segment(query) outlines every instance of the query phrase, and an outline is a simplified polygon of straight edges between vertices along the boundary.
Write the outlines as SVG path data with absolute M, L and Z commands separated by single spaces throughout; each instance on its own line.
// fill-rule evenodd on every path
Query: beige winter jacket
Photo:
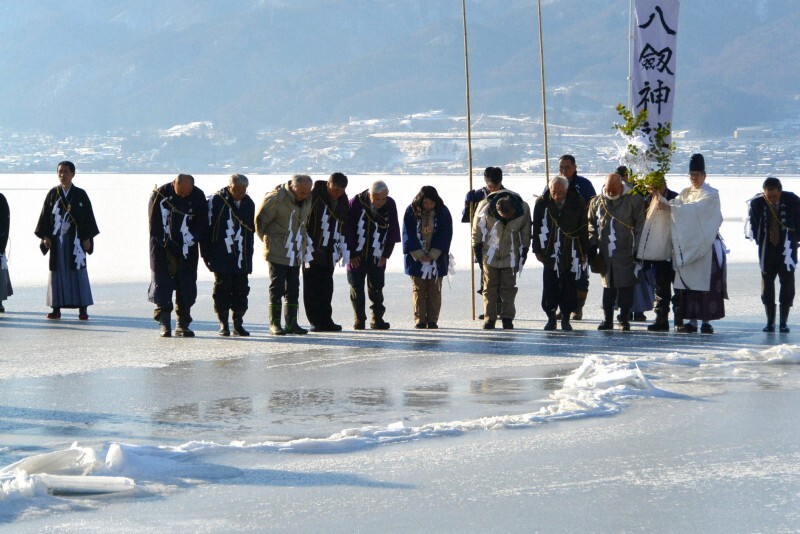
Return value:
M 531 238 L 531 215 L 529 205 L 521 199 L 518 194 L 505 189 L 491 194 L 479 203 L 476 210 L 472 228 L 473 246 L 478 245 L 481 249 L 484 264 L 496 268 L 512 268 L 515 273 L 520 271 L 528 252 Z M 497 201 L 506 195 L 513 200 L 515 208 L 515 217 L 507 222 L 503 222 L 497 213 L 495 206 Z
M 256 213 L 255 226 L 257 234 L 264 244 L 264 256 L 267 261 L 273 263 L 300 267 L 304 261 L 309 261 L 312 249 L 310 240 L 307 235 L 306 224 L 311 208 L 310 196 L 298 205 L 293 192 L 290 188 L 290 181 L 277 187 L 266 194 Z

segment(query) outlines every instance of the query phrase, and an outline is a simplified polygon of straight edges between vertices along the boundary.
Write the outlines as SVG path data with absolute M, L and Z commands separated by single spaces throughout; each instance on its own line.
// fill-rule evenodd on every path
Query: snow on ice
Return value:
M 444 294 L 442 330 L 429 338 L 413 332 L 410 314 L 410 284 L 396 291 L 406 299 L 389 299 L 390 313 L 402 318 L 379 342 L 365 334 L 344 333 L 336 339 L 309 335 L 307 358 L 274 362 L 263 370 L 307 387 L 302 375 L 312 363 L 318 366 L 310 380 L 337 380 L 346 374 L 365 372 L 358 359 L 381 380 L 431 387 L 454 376 L 499 376 L 507 383 L 554 382 L 538 400 L 521 402 L 527 410 L 514 411 L 514 398 L 466 406 L 462 391 L 454 391 L 447 411 L 435 402 L 434 391 L 419 389 L 430 396 L 415 413 L 397 415 L 407 408 L 366 408 L 347 420 L 370 419 L 370 423 L 331 427 L 338 419 L 321 409 L 308 416 L 311 428 L 325 420 L 324 433 L 309 435 L 280 427 L 252 433 L 238 430 L 236 423 L 221 424 L 225 439 L 193 439 L 193 424 L 176 425 L 168 439 L 138 439 L 129 421 L 113 422 L 119 434 L 74 443 L 44 423 L 40 427 L 16 414 L 16 392 L 4 390 L 3 435 L 15 443 L 0 449 L 9 464 L 0 470 L 0 523 L 20 524 L 55 513 L 102 509 L 111 503 L 128 503 L 125 516 L 138 517 L 130 506 L 151 497 L 174 499 L 194 488 L 245 479 L 247 463 L 263 463 L 262 457 L 315 459 L 394 451 L 400 457 L 421 444 L 443 444 L 495 432 L 505 444 L 514 442 L 512 430 L 525 430 L 534 444 L 548 430 L 573 420 L 606 422 L 632 405 L 690 403 L 719 393 L 719 384 L 759 388 L 765 382 L 785 380 L 782 387 L 799 390 L 800 346 L 788 343 L 786 337 L 760 338 L 760 304 L 757 299 L 757 265 L 746 302 L 735 295 L 745 287 L 730 287 L 733 303 L 714 338 L 687 338 L 631 333 L 624 351 L 615 350 L 619 337 L 601 336 L 584 329 L 571 335 L 544 336 L 541 330 L 543 315 L 538 306 L 540 283 L 538 266 L 529 264 L 524 276 L 526 287 L 520 292 L 521 326 L 516 332 L 484 337 L 466 317 L 467 299 L 451 290 Z M 204 361 L 225 365 L 236 361 L 237 350 L 263 362 L 300 347 L 275 344 L 257 330 L 248 344 L 220 343 L 202 332 L 192 345 L 160 344 L 154 324 L 143 312 L 140 323 L 112 317 L 85 325 L 88 331 L 78 333 L 70 322 L 48 328 L 48 337 L 62 331 L 64 339 L 77 340 L 79 335 L 103 337 L 92 353 L 68 358 L 62 347 L 48 345 L 49 337 L 36 338 L 24 324 L 44 305 L 22 310 L 20 304 L 33 302 L 25 293 L 42 292 L 47 270 L 31 233 L 44 192 L 55 183 L 55 175 L 26 177 L 1 176 L 0 185 L 10 202 L 12 217 L 9 266 L 17 294 L 6 302 L 5 330 L 0 331 L 6 346 L 0 358 L 0 379 L 29 391 L 51 388 L 53 377 L 119 370 L 124 379 L 126 370 L 174 366 L 174 374 L 181 374 L 181 363 Z M 142 284 L 142 302 L 149 277 L 145 207 L 152 185 L 167 182 L 172 177 L 80 175 L 75 180 L 92 198 L 101 232 L 88 267 L 100 306 L 104 297 L 103 284 L 127 283 Z M 708 183 L 721 189 L 725 219 L 723 230 L 733 263 L 755 265 L 755 247 L 741 236 L 747 199 L 757 192 L 762 179 L 710 178 Z M 399 208 L 406 206 L 423 184 L 435 184 L 457 220 L 467 181 L 450 177 L 405 177 L 386 180 Z M 468 225 L 456 225 L 453 255 L 461 267 L 469 265 Z M 544 188 L 540 180 L 508 176 L 504 182 L 530 200 Z M 105 408 L 88 403 L 74 415 L 73 428 L 102 419 Z M 251 195 L 255 200 L 287 177 L 251 177 Z M 225 176 L 198 176 L 198 184 L 208 194 L 224 186 Z M 367 188 L 371 177 L 352 177 L 348 195 Z M 338 476 L 358 487 L 381 486 L 346 473 Z M 152 345 L 126 345 L 125 336 L 153 337 Z M 401 271 L 402 255 L 396 252 L 388 268 L 395 273 Z M 564 370 L 554 375 L 530 372 L 537 365 Z M 263 323 L 263 311 L 253 306 L 246 319 Z M 98 404 L 107 385 L 99 380 L 94 401 Z M 117 300 L 109 305 L 136 311 L 134 306 Z M 338 312 L 347 315 L 347 301 L 334 303 Z M 785 180 L 786 190 L 797 189 L 800 180 Z M 670 181 L 672 189 L 682 189 L 681 177 Z M 235 457 L 237 467 L 214 460 Z M 599 285 L 594 282 L 589 296 L 599 298 Z M 200 280 L 207 283 L 212 277 L 200 267 Z M 265 265 L 257 263 L 255 277 L 263 277 Z M 195 502 L 192 511 L 201 514 L 204 504 Z M 191 387 L 223 388 L 214 382 Z M 726 327 L 741 333 L 725 337 Z M 19 337 L 5 337 L 12 327 Z M 346 412 L 348 408 L 336 405 L 331 410 Z M 461 492 L 456 483 L 445 491 Z M 468 277 L 464 267 L 454 276 Z M 373 348 L 368 358 L 358 351 Z M 399 481 L 385 487 L 406 487 Z M 245 523 L 256 530 L 261 523 Z

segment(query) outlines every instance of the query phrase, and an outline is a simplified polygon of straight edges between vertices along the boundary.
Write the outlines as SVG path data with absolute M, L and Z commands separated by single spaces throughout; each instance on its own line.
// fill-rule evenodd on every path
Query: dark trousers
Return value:
M 333 277 L 334 273 L 334 265 L 327 266 L 311 263 L 303 268 L 303 297 L 306 316 L 313 326 L 325 326 L 333 323 L 332 314 L 332 300 L 334 289 Z
M 220 313 L 227 314 L 229 310 L 233 310 L 233 316 L 234 320 L 241 319 L 244 315 L 248 308 L 248 297 L 250 290 L 248 278 L 248 273 L 244 272 L 238 273 L 215 273 L 215 279 L 212 296 L 213 296 L 215 312 Z
M 160 271 L 151 273 L 151 282 L 148 292 L 149 301 L 155 304 L 154 319 L 159 320 L 159 316 L 163 312 L 171 313 L 173 309 L 172 297 L 175 292 L 175 310 L 179 321 L 184 327 L 193 321 L 189 312 L 196 301 L 197 293 L 197 269 L 184 268 L 176 270 L 174 275 Z
M 654 306 L 657 315 L 663 315 L 664 318 L 668 317 L 670 309 L 671 301 L 673 305 L 673 311 L 677 300 L 673 298 L 672 289 L 675 273 L 672 267 L 671 261 L 655 261 L 651 264 L 655 274 L 654 285 L 654 291 L 655 295 Z
M 543 269 L 543 279 L 542 308 L 548 315 L 555 312 L 557 307 L 560 307 L 562 314 L 569 314 L 576 310 L 577 304 L 577 288 L 574 273 L 570 272 L 563 272 L 560 278 L 554 269 L 546 266 Z
M 606 316 L 613 315 L 615 304 L 619 305 L 621 318 L 625 318 L 629 317 L 633 305 L 634 297 L 634 286 L 629 287 L 613 288 L 604 287 L 603 291 L 602 304 Z
M 762 272 L 762 288 L 761 301 L 766 305 L 775 305 L 775 279 L 778 278 L 780 285 L 779 298 L 779 302 L 782 307 L 792 307 L 795 294 L 795 275 L 794 271 L 784 271 L 786 270 L 776 271 L 772 270 L 767 272 Z
M 367 285 L 367 294 L 372 304 L 370 308 L 372 312 L 373 320 L 378 321 L 382 320 L 385 312 L 383 290 L 385 283 L 385 271 L 369 259 L 362 261 L 360 267 L 355 270 L 349 270 L 347 276 L 350 287 L 350 298 L 356 320 L 361 321 L 366 321 L 366 314 L 365 310 L 366 302 L 364 288 L 365 280 Z
M 300 270 L 299 266 L 295 267 L 268 262 L 270 282 L 268 290 L 270 303 L 272 305 L 281 306 L 284 296 L 287 304 L 296 306 L 299 304 Z
M 767 243 L 766 248 L 764 262 L 764 269 L 761 274 L 762 276 L 762 282 L 761 299 L 763 304 L 768 305 L 775 305 L 775 282 L 776 276 L 779 280 L 780 284 L 779 302 L 781 306 L 792 307 L 795 294 L 795 275 L 794 270 L 787 271 L 782 247 L 774 247 Z

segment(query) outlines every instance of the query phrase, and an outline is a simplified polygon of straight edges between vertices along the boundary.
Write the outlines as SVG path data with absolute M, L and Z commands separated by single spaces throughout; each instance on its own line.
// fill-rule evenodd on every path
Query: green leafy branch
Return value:
M 666 174 L 670 171 L 671 158 L 676 149 L 675 142 L 666 142 L 671 133 L 671 122 L 656 128 L 650 128 L 649 132 L 645 133 L 644 129 L 647 124 L 648 111 L 644 109 L 640 110 L 635 116 L 624 104 L 618 104 L 616 108 L 624 123 L 614 123 L 614 127 L 628 142 L 619 160 L 630 168 L 629 180 L 633 185 L 631 191 L 645 196 L 652 189 L 658 190 L 666 184 Z

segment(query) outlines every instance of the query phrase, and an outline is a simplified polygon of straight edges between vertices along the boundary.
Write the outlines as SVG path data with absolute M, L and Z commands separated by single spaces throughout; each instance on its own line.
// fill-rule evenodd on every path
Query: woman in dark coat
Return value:
M 405 257 L 405 273 L 412 276 L 414 314 L 417 328 L 438 329 L 438 321 L 441 304 L 441 289 L 443 277 L 447 275 L 449 263 L 449 253 L 453 230 L 451 214 L 433 186 L 423 186 L 404 214 L 402 240 Z

